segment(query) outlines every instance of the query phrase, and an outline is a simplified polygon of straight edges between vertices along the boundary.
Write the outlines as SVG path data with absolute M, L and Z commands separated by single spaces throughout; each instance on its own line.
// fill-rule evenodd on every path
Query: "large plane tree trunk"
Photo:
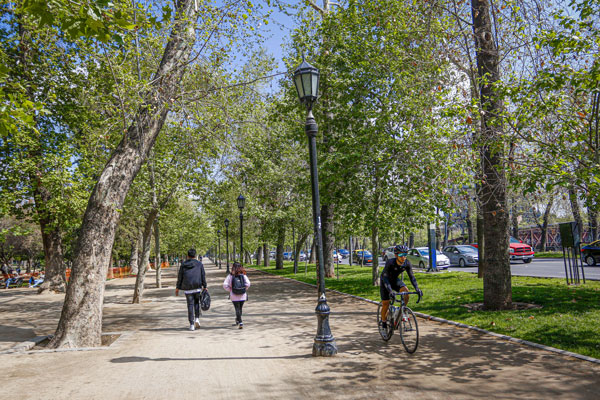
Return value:
M 507 184 L 504 171 L 504 163 L 502 109 L 502 101 L 494 86 L 500 81 L 499 62 L 499 55 L 493 35 L 490 14 L 490 3 L 486 0 L 472 0 L 473 28 L 477 58 L 478 77 L 481 111 L 481 132 L 478 144 L 481 150 L 483 175 L 481 184 L 484 239 L 485 250 L 484 254 L 485 270 L 483 278 L 484 288 L 484 308 L 490 310 L 508 309 L 512 307 L 512 295 L 508 232 L 509 222 L 509 214 L 507 208 Z
M 52 348 L 94 347 L 101 345 L 102 311 L 106 273 L 110 262 L 110 254 L 123 204 L 132 182 L 153 145 L 164 123 L 185 71 L 190 54 L 195 42 L 195 24 L 197 13 L 194 8 L 195 0 L 180 0 L 176 2 L 177 8 L 172 30 L 160 63 L 143 101 L 127 131 L 104 168 L 91 194 L 84 216 L 74 258 L 70 284 L 68 286 L 59 323 L 53 339 L 48 346 Z

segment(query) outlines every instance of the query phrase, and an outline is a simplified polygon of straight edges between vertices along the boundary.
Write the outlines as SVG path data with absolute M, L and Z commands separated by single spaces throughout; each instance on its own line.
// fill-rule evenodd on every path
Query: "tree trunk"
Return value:
M 300 254 L 305 242 L 310 234 L 306 233 L 305 233 L 300 236 L 298 240 L 295 244 L 294 253 L 294 273 L 297 273 L 298 269 L 298 262 Z
M 440 250 L 446 247 L 447 247 L 448 243 L 449 227 L 448 228 L 449 221 L 449 217 L 446 213 L 444 223 L 444 237 L 442 245 L 440 249 Z
M 439 225 L 436 221 L 435 227 L 436 243 L 436 249 L 439 250 L 440 250 L 441 240 L 442 235 L 441 234 L 441 230 Z
M 543 222 L 541 227 L 541 231 L 540 250 L 543 251 L 547 251 L 546 247 L 547 245 L 547 233 L 548 229 L 549 217 L 553 202 L 554 198 L 552 197 L 551 197 L 546 206 L 543 217 Z
M 511 218 L 512 232 L 512 236 L 518 240 L 519 230 L 518 213 L 516 204 L 515 203 L 514 199 L 513 198 L 513 203 L 511 209 Z
M 261 262 L 262 252 L 262 247 L 260 244 L 257 249 L 256 264 L 256 266 L 259 266 Z
M 469 198 L 467 198 L 466 220 L 468 239 L 468 244 L 472 244 L 474 240 L 473 223 L 471 217 L 471 202 Z
M 589 208 L 588 206 L 588 215 L 590 230 L 590 237 L 588 241 L 588 242 L 592 242 L 596 240 L 598 237 L 598 213 L 594 207 L 590 206 Z
M 409 248 L 413 248 L 414 246 L 415 235 L 414 232 L 410 232 L 409 235 L 409 241 L 408 246 Z
M 264 242 L 263 247 L 264 267 L 269 267 L 270 263 L 270 254 L 269 250 L 268 245 L 267 243 L 265 243 Z
M 283 269 L 283 257 L 285 242 L 285 224 L 280 223 L 278 230 L 278 234 L 276 250 L 276 269 L 279 270 Z
M 59 323 L 54 337 L 49 346 L 51 348 L 64 347 L 93 347 L 101 345 L 102 311 L 105 279 L 110 260 L 110 251 L 125 198 L 132 182 L 153 145 L 164 123 L 183 77 L 196 36 L 194 27 L 197 16 L 193 0 L 181 0 L 176 3 L 177 10 L 170 37 L 166 45 L 161 62 L 144 97 L 144 101 L 134 117 L 132 123 L 102 172 L 91 194 L 84 216 L 74 258 L 71 281 L 68 286 Z
M 372 282 L 373 286 L 379 286 L 379 262 L 378 260 L 379 256 L 378 252 L 379 234 L 378 225 L 374 224 L 371 229 L 372 251 L 373 255 L 372 272 Z
M 154 225 L 155 249 L 155 258 L 156 280 L 156 284 L 157 288 L 162 288 L 161 275 L 161 265 L 162 263 L 160 251 L 160 245 L 159 220 L 158 216 L 155 220 Z
M 482 159 L 483 180 L 481 184 L 485 245 L 484 257 L 486 269 L 483 277 L 484 283 L 484 308 L 490 310 L 508 309 L 512 307 L 512 295 L 508 232 L 509 223 L 506 194 L 507 186 L 504 170 L 504 162 L 502 108 L 502 100 L 494 87 L 500 80 L 499 65 L 499 56 L 492 32 L 489 5 L 488 0 L 472 0 L 473 28 L 477 58 L 478 79 L 481 107 L 481 135 L 479 143 Z
M 138 255 L 140 246 L 143 244 L 143 232 L 140 230 L 137 238 L 132 239 L 131 246 L 131 253 L 129 262 L 130 270 L 130 275 L 137 275 L 138 271 Z
M 310 265 L 311 264 L 315 263 L 315 256 L 316 258 L 315 249 L 315 242 L 314 237 L 312 243 L 311 248 L 309 260 Z
M 335 266 L 333 260 L 333 254 L 335 237 L 334 236 L 333 206 L 329 205 L 322 205 L 321 208 L 322 236 L 322 244 L 324 264 L 325 274 L 326 277 L 333 277 L 335 274 Z
M 154 221 L 158 213 L 158 209 L 152 209 L 148 215 L 145 225 L 143 233 L 142 251 L 141 256 L 139 259 L 138 268 L 138 275 L 137 273 L 132 303 L 140 303 L 143 295 L 145 275 L 148 269 L 150 257 L 152 234 L 152 228 L 154 224 Z
M 62 249 L 62 238 L 59 229 L 55 228 L 48 231 L 47 221 L 41 219 L 40 223 L 45 260 L 45 275 L 44 282 L 39 286 L 38 293 L 48 290 L 55 292 L 65 292 L 67 284 Z
M 573 217 L 579 229 L 580 235 L 582 235 L 584 226 L 583 225 L 583 220 L 582 220 L 580 207 L 576 190 L 573 184 L 570 184 L 568 190 L 569 196 Z

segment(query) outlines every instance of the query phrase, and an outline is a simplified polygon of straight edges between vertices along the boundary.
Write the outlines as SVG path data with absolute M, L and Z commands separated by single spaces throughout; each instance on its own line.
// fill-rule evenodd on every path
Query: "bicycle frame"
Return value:
M 408 353 L 414 353 L 418 346 L 418 325 L 414 313 L 406 304 L 403 296 L 413 294 L 419 295 L 417 303 L 421 300 L 421 294 L 417 292 L 392 292 L 390 296 L 390 302 L 387 314 L 387 327 L 382 328 L 382 325 L 379 325 L 379 331 L 384 341 L 388 341 L 392 336 L 394 331 L 398 330 L 404 347 Z M 380 321 L 380 316 L 382 303 L 380 303 L 378 311 L 378 321 Z M 398 306 L 393 304 L 397 302 L 401 303 Z

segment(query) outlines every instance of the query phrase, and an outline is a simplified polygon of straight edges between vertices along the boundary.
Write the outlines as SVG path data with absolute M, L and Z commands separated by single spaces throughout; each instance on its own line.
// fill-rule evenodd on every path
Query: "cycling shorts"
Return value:
M 382 300 L 390 300 L 390 294 L 385 286 L 381 281 L 380 284 L 380 295 Z M 396 283 L 396 285 L 391 285 L 392 289 L 397 292 L 403 287 L 407 287 L 405 283 L 402 280 L 398 279 Z

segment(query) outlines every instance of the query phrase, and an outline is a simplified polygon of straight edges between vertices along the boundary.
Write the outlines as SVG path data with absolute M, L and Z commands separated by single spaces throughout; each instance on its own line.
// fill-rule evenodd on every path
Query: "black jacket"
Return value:
M 206 288 L 207 286 L 203 264 L 199 261 L 195 259 L 189 259 L 183 262 L 179 270 L 176 288 L 182 290 L 190 290 L 202 288 Z

